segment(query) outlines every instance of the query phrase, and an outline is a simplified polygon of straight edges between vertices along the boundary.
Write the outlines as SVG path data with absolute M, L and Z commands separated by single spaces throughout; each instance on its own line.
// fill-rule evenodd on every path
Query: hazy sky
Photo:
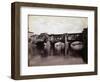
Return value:
M 67 17 L 61 16 L 40 16 L 30 15 L 28 16 L 29 22 L 28 20 L 29 25 L 28 23 L 29 27 L 28 25 L 29 31 L 36 33 L 35 34 L 45 33 L 52 34 L 70 33 L 77 33 L 82 32 L 83 28 L 87 28 L 88 24 L 88 18 L 84 17 L 69 17 L 65 16 Z

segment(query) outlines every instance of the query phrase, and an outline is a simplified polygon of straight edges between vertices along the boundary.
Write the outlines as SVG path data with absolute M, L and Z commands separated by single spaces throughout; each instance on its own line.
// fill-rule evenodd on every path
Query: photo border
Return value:
M 98 32 L 97 27 L 97 7 L 85 6 L 68 5 L 64 5 L 52 4 L 34 3 L 18 2 L 17 2 L 15 2 L 11 4 L 11 78 L 16 80 L 27 79 L 45 78 L 63 77 L 76 76 L 92 75 L 97 75 L 97 30 Z M 65 73 L 55 74 L 51 74 L 35 75 L 26 75 L 24 76 L 20 75 L 20 33 L 21 35 L 20 30 L 20 8 L 23 7 L 36 7 L 51 8 L 66 9 L 84 10 L 89 10 L 87 11 L 93 10 L 95 15 L 94 18 L 94 25 L 95 23 L 94 28 L 95 26 L 94 33 L 94 47 L 95 45 L 94 52 L 95 55 L 94 60 L 95 60 L 94 63 L 95 67 L 94 65 L 94 71 L 92 72 L 86 72 L 70 73 Z

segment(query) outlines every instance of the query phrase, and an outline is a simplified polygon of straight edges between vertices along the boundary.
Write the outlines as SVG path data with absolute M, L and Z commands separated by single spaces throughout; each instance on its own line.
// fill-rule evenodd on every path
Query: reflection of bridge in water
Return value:
M 29 62 L 29 66 L 42 66 L 55 65 L 73 65 L 76 64 L 74 65 L 79 64 L 85 64 L 85 63 L 81 57 L 67 56 L 54 56 L 42 57 L 38 55 L 37 56 L 31 57 L 30 56 Z
M 64 54 L 62 53 L 58 55 L 54 54 L 54 52 L 51 48 L 50 55 L 49 53 L 47 57 L 47 55 L 42 55 L 45 53 L 42 51 L 40 52 L 39 50 L 35 48 L 34 53 L 33 55 L 27 55 L 29 56 L 28 59 L 29 57 L 28 65 L 31 66 L 41 66 L 56 65 L 66 65 L 81 64 L 85 64 L 85 63 L 80 55 L 81 55 L 79 52 L 71 50 L 70 49 L 68 54 L 64 56 Z

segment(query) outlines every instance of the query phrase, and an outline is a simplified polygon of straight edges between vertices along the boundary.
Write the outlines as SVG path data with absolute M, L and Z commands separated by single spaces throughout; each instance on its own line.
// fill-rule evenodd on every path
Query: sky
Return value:
M 29 15 L 28 18 L 28 28 L 30 32 L 34 32 L 34 34 L 46 33 L 51 34 L 56 34 L 71 33 L 79 33 L 83 31 L 83 28 L 87 28 L 88 26 L 88 18 L 86 17 L 75 17 L 61 16 L 43 16 L 33 15 Z

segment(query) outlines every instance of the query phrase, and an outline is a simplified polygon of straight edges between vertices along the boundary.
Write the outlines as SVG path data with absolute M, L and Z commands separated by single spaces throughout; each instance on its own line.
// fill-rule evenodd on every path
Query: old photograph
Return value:
M 35 79 L 48 78 L 70 77 L 76 76 L 97 75 L 98 73 L 98 69 L 97 71 L 98 65 L 98 52 L 97 54 L 98 48 L 98 23 L 98 7 L 94 6 L 88 6 L 90 5 L 85 6 L 79 5 L 75 5 L 55 4 L 44 3 L 24 2 L 13 2 L 11 5 L 11 78 L 17 80 Z
M 68 65 L 83 64 L 87 64 L 88 62 L 88 18 L 86 17 L 63 16 L 59 16 L 35 15 L 28 15 L 28 66 L 45 66 L 62 65 Z

